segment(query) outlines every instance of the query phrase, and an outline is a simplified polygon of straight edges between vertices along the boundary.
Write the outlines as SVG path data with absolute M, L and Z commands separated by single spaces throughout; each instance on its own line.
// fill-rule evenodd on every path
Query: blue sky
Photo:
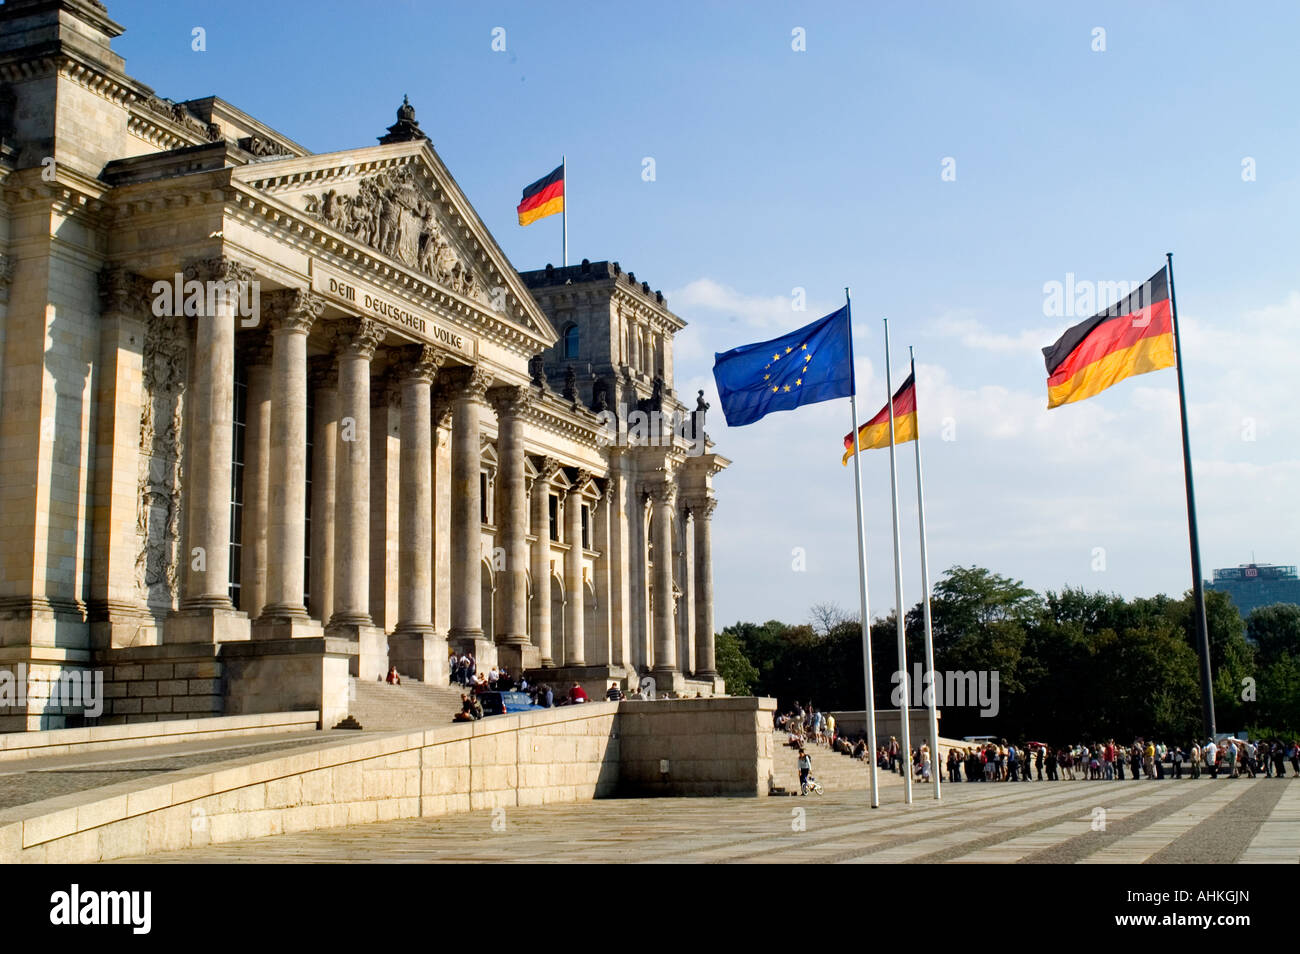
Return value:
M 611 4 L 382 2 L 164 3 L 108 0 L 110 14 L 128 29 L 115 45 L 130 73 L 174 100 L 217 94 L 317 152 L 373 144 L 408 93 L 423 129 L 518 269 L 560 260 L 559 220 L 518 228 L 513 211 L 521 187 L 569 156 L 570 260 L 614 258 L 659 289 L 690 326 L 678 337 L 677 389 L 688 396 L 702 386 L 715 402 L 710 433 L 735 464 L 719 478 L 714 540 L 718 624 L 773 617 L 799 621 L 817 601 L 857 607 L 851 471 L 838 463 L 847 402 L 827 403 L 731 430 L 722 423 L 710 374 L 713 353 L 791 330 L 835 308 L 852 285 L 862 416 L 884 404 L 882 316 L 889 316 L 897 364 L 917 346 L 932 571 L 977 562 L 1041 589 L 1078 585 L 1131 595 L 1181 591 L 1190 585 L 1174 371 L 1128 380 L 1095 400 L 1047 412 L 1041 348 L 1085 315 L 1045 316 L 1045 282 L 1143 280 L 1175 252 L 1205 568 L 1250 561 L 1297 562 L 1298 392 L 1300 144 L 1293 37 L 1300 33 L 1300 5 L 1269 3 L 1230 8 L 1206 3 L 699 3 Z M 887 452 L 864 455 L 872 615 L 893 607 Z M 920 598 L 911 446 L 900 451 L 906 604 Z M 193 28 L 206 30 L 206 52 L 191 50 Z M 792 289 L 806 290 L 807 311 L 792 309 Z M 493 28 L 505 28 L 505 52 L 492 51 Z M 941 179 L 943 160 L 955 160 L 955 180 Z M 796 27 L 807 37 L 804 52 L 791 49 Z M 642 179 L 644 158 L 654 159 L 655 180 Z

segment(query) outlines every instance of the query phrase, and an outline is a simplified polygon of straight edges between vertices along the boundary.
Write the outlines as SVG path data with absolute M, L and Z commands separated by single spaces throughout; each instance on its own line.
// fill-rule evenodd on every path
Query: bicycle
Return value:
M 816 780 L 814 776 L 810 774 L 805 781 L 804 794 L 807 794 L 807 790 L 811 790 L 819 796 L 824 794 L 824 789 Z

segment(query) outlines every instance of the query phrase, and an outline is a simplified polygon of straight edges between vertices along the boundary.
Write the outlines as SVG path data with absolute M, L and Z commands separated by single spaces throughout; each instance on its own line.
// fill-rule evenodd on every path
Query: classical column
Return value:
M 532 391 L 523 385 L 493 389 L 491 394 L 498 418 L 498 473 L 496 489 L 500 515 L 499 542 L 504 551 L 504 569 L 498 577 L 504 584 L 503 610 L 500 631 L 496 634 L 499 662 L 515 671 L 537 663 L 536 655 L 526 651 L 530 647 L 527 624 L 528 590 L 527 502 L 525 488 L 524 415 L 531 402 Z
M 611 663 L 635 670 L 631 647 L 632 610 L 629 559 L 631 543 L 627 499 L 631 483 L 624 474 L 621 454 L 611 449 L 611 468 L 606 508 L 610 534 L 610 573 Z
M 398 542 L 400 482 L 400 389 L 385 379 L 374 381 L 371 394 L 370 532 L 370 616 L 376 626 L 390 632 L 396 627 L 399 577 Z
M 450 379 L 449 396 L 452 402 L 451 547 L 452 575 L 451 624 L 449 639 L 457 642 L 457 649 L 465 649 L 465 641 L 474 641 L 476 660 L 486 664 L 489 653 L 484 653 L 481 606 L 481 508 L 480 475 L 481 466 L 479 413 L 485 404 L 484 396 L 492 378 L 491 373 L 482 367 L 459 369 Z
M 681 594 L 677 602 L 676 620 L 678 667 L 684 673 L 693 671 L 695 617 L 694 612 L 694 578 L 692 554 L 692 512 L 690 507 L 683 502 L 679 496 L 674 533 L 674 572 L 677 588 Z
M 565 500 L 565 541 L 568 545 L 564 578 L 566 597 L 564 614 L 565 624 L 565 666 L 585 666 L 584 630 L 585 602 L 583 571 L 582 510 L 583 500 L 581 489 L 590 477 L 586 473 L 580 472 Z
M 336 361 L 333 354 L 314 357 L 309 360 L 309 376 L 313 405 L 313 420 L 310 522 L 310 597 L 309 614 L 324 625 L 330 621 L 334 607 L 334 572 L 336 468 L 336 448 L 339 411 L 339 396 Z
M 181 610 L 206 613 L 234 611 L 228 593 L 234 399 L 234 364 L 237 297 L 227 293 L 216 296 L 214 313 L 197 315 L 189 422 L 189 465 L 187 469 L 188 551 L 183 554 L 185 573 Z M 187 280 L 230 283 L 253 280 L 251 270 L 230 260 L 216 259 L 190 265 L 184 275 Z M 181 633 L 176 642 L 217 637 L 201 628 Z
M 336 452 L 333 611 L 328 621 L 331 626 L 370 626 L 369 599 L 371 390 L 371 361 L 384 332 L 378 322 L 363 318 L 353 318 L 335 324 L 335 343 L 338 360 L 338 420 Z
M 267 605 L 262 610 L 254 635 L 266 639 L 295 634 L 309 619 L 304 603 L 304 575 L 306 492 L 307 390 L 307 339 L 311 326 L 323 308 L 323 300 L 303 290 L 277 291 L 272 312 L 271 427 L 269 480 Z
M 591 665 L 610 666 L 612 659 L 611 570 L 612 565 L 610 515 L 615 497 L 612 481 L 607 478 L 605 490 L 596 503 L 593 512 L 594 532 L 593 549 L 599 549 L 599 555 L 595 561 L 593 582 L 596 605 L 595 620 L 595 632 L 586 633 L 589 650 L 587 654 Z
M 712 566 L 711 551 L 711 519 L 717 503 L 716 498 L 710 497 L 691 505 L 694 523 L 694 561 L 696 676 L 716 677 Z
M 677 489 L 673 484 L 665 482 L 654 487 L 651 492 L 653 503 L 653 607 L 654 671 L 658 673 L 674 673 L 678 671 L 674 622 L 675 610 L 672 567 L 673 561 L 673 535 L 672 520 Z
M 434 623 L 436 632 L 445 638 L 451 627 L 452 573 L 451 545 L 452 483 L 451 479 L 452 409 L 450 403 L 436 396 L 433 409 L 433 435 L 434 439 L 432 483 L 433 487 Z
M 551 545 L 549 521 L 549 496 L 552 479 L 559 469 L 560 463 L 553 458 L 545 458 L 532 487 L 532 532 L 536 539 L 532 557 L 533 599 L 533 641 L 540 654 L 542 667 L 554 666 L 551 624 Z
M 397 634 L 408 636 L 432 635 L 432 490 L 429 480 L 431 468 L 431 385 L 442 359 L 441 354 L 426 346 L 414 345 L 404 349 L 397 371 L 401 389 L 401 420 L 399 550 L 400 577 Z
M 258 617 L 266 603 L 267 583 L 267 518 L 269 495 L 270 426 L 271 418 L 271 347 L 268 340 L 264 339 L 248 346 L 244 352 L 246 373 L 246 408 L 243 485 L 243 509 L 241 543 L 241 610 L 254 619 Z

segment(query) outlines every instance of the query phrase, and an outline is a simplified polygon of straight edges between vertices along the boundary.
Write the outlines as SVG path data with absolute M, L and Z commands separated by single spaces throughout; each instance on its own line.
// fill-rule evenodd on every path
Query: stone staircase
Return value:
M 430 728 L 451 725 L 453 715 L 461 709 L 461 688 L 452 686 L 430 685 L 406 679 L 399 685 L 390 685 L 385 682 L 362 681 L 353 676 L 350 680 L 350 701 L 349 714 L 366 730 L 390 730 Z
M 827 792 L 851 790 L 870 790 L 869 764 L 863 760 L 855 760 L 826 746 L 809 743 L 804 747 L 812 761 L 812 774 Z M 773 794 L 798 794 L 798 752 L 787 745 L 788 733 L 776 730 L 773 734 L 773 784 L 784 791 Z M 897 774 L 882 770 L 878 774 L 880 789 L 902 787 L 903 779 Z

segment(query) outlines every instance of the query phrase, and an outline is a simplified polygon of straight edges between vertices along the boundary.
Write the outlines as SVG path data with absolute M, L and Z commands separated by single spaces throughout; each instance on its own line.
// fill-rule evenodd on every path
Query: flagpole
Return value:
M 940 800 L 939 743 L 937 708 L 937 675 L 934 662 L 926 527 L 924 509 L 924 497 L 919 435 L 920 431 L 919 406 L 916 402 L 917 390 L 914 353 L 909 345 L 909 355 L 913 385 L 914 412 L 916 420 L 915 455 L 917 484 L 923 606 L 925 666 L 931 680 L 929 705 L 928 704 L 932 783 L 934 787 L 934 799 Z
M 913 804 L 908 694 L 909 688 L 906 658 L 905 616 L 901 562 L 901 546 L 899 522 L 893 393 L 890 365 L 888 324 L 887 317 L 884 321 L 885 337 L 885 362 L 887 385 L 887 404 L 889 413 L 891 497 L 892 503 L 894 564 L 895 575 L 897 636 L 898 648 L 898 671 L 900 679 L 900 741 L 903 757 L 905 804 Z
M 858 419 L 856 411 L 856 373 L 853 361 L 851 311 L 849 288 L 845 286 L 846 304 L 850 309 L 849 355 L 854 377 L 854 386 L 851 390 L 850 401 L 852 420 L 851 433 L 854 445 L 854 477 L 857 524 L 860 601 L 860 613 L 862 637 L 867 730 L 870 768 L 871 805 L 873 809 L 879 807 L 877 751 L 878 747 L 876 727 L 872 657 L 866 562 L 866 551 L 861 486 L 860 449 L 858 445 Z
M 562 211 L 562 239 L 563 247 L 562 260 L 563 266 L 567 267 L 568 261 L 567 222 L 568 191 L 567 172 L 567 161 L 565 155 L 562 154 L 562 177 L 564 192 L 564 199 Z
M 1181 335 L 1178 324 L 1172 257 L 1171 251 L 1166 257 L 1178 384 L 1184 471 L 1189 532 L 1189 541 L 1193 578 L 1194 611 L 1197 634 L 1197 648 L 1200 665 L 1203 717 L 1204 727 L 1208 738 L 1215 738 L 1216 728 L 1213 695 L 1213 681 L 1200 555 L 1198 526 L 1195 505 L 1187 410 L 1181 349 Z

